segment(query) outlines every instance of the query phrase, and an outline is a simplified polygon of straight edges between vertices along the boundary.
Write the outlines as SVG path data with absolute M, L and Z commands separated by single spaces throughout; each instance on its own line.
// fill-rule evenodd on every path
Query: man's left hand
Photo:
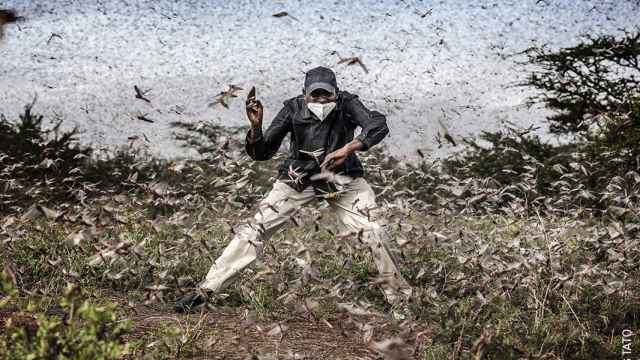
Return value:
M 327 155 L 324 161 L 320 166 L 322 170 L 332 170 L 337 167 L 343 164 L 350 153 L 346 146 L 345 146 Z
M 355 139 L 341 148 L 331 153 L 326 156 L 324 162 L 320 166 L 322 170 L 332 170 L 344 163 L 349 155 L 357 150 L 361 149 L 363 145 L 361 141 Z

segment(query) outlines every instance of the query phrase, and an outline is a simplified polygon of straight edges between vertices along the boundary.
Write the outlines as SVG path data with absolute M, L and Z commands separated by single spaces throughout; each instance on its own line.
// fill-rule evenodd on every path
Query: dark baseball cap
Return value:
M 330 69 L 326 67 L 319 66 L 308 71 L 306 73 L 304 85 L 306 95 L 312 92 L 317 89 L 323 89 L 333 94 L 336 94 L 337 84 L 335 73 Z

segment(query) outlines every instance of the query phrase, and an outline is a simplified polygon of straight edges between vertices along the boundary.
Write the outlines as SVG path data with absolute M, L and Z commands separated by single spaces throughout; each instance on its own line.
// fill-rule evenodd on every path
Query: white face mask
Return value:
M 324 104 L 320 103 L 308 103 L 307 105 L 310 111 L 314 113 L 321 121 L 325 119 L 329 114 L 336 106 L 336 102 L 329 102 Z

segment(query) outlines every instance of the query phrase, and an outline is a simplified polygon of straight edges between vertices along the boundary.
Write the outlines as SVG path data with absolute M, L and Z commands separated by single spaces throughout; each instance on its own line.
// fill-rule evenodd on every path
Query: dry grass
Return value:
M 12 297 L 4 286 L 0 314 L 3 319 L 36 318 L 37 314 L 49 316 L 49 322 L 71 313 L 60 306 L 68 282 L 80 286 L 83 297 L 95 304 L 116 303 L 117 321 L 132 325 L 120 340 L 130 345 L 124 358 L 248 358 L 320 358 L 519 359 L 619 359 L 622 347 L 622 330 L 639 328 L 640 292 L 638 261 L 640 257 L 636 176 L 614 179 L 604 196 L 612 208 L 597 216 L 579 209 L 556 211 L 552 201 L 532 201 L 529 175 L 523 175 L 519 190 L 476 178 L 454 179 L 427 162 L 412 168 L 399 168 L 374 151 L 365 160 L 369 170 L 368 179 L 379 193 L 380 214 L 401 260 L 403 273 L 415 289 L 404 321 L 393 320 L 376 284 L 376 271 L 368 252 L 354 239 L 336 237 L 332 218 L 325 208 L 306 208 L 299 215 L 302 225 L 276 233 L 266 247 L 264 260 L 248 270 L 201 314 L 177 315 L 171 311 L 173 301 L 196 285 L 233 235 L 231 230 L 253 214 L 256 202 L 269 190 L 267 170 L 245 158 L 219 155 L 213 142 L 211 157 L 197 161 L 127 165 L 125 160 L 100 163 L 100 168 L 113 167 L 100 186 L 79 176 L 70 184 L 61 177 L 35 183 L 18 207 L 10 194 L 2 200 L 14 205 L 0 220 L 1 261 L 5 274 L 17 291 Z M 83 197 L 49 197 L 54 189 L 88 189 Z M 10 332 L 3 328 L 0 349 L 11 350 Z M 12 175 L 5 166 L 2 180 Z

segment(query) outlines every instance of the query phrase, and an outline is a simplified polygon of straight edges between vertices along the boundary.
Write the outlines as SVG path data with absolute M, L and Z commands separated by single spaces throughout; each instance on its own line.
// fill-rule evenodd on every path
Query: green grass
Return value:
M 402 273 L 419 290 L 410 307 L 416 321 L 431 330 L 422 352 L 423 359 L 435 359 L 457 351 L 460 358 L 472 358 L 473 344 L 488 327 L 495 333 L 486 351 L 486 359 L 555 358 L 586 359 L 619 359 L 622 329 L 640 327 L 640 306 L 637 301 L 637 289 L 628 284 L 625 289 L 606 295 L 601 284 L 609 282 L 624 274 L 639 274 L 632 258 L 621 262 L 609 262 L 605 250 L 597 248 L 588 236 L 596 229 L 606 230 L 607 222 L 587 222 L 567 227 L 572 219 L 544 217 L 546 236 L 542 233 L 538 218 L 511 218 L 493 215 L 477 217 L 458 217 L 444 223 L 435 218 L 423 219 L 431 230 L 410 235 L 415 241 L 403 248 Z M 133 246 L 144 243 L 141 254 L 128 253 L 111 265 L 88 266 L 96 241 L 75 247 L 64 241 L 71 230 L 59 224 L 26 223 L 23 228 L 24 238 L 12 241 L 4 250 L 1 266 L 8 258 L 16 269 L 20 269 L 20 286 L 31 291 L 38 289 L 51 307 L 69 279 L 59 269 L 67 269 L 77 273 L 79 284 L 89 292 L 117 294 L 133 302 L 143 301 L 148 297 L 144 287 L 155 284 L 168 284 L 165 300 L 170 301 L 180 293 L 175 281 L 180 277 L 192 284 L 204 275 L 229 238 L 220 225 L 195 228 L 188 237 L 179 226 L 164 224 L 158 233 L 142 221 L 133 221 L 109 231 L 104 238 L 113 242 L 130 241 Z M 341 281 L 351 281 L 355 286 L 343 289 L 344 299 L 322 298 L 313 313 L 316 319 L 335 319 L 338 312 L 336 305 L 339 301 L 367 302 L 383 313 L 387 308 L 381 290 L 368 284 L 378 274 L 366 247 L 349 254 L 331 252 L 330 239 L 319 233 L 305 245 L 311 249 L 320 246 L 330 255 L 312 257 L 324 284 L 311 281 L 302 287 L 300 300 L 324 297 L 332 286 Z M 283 293 L 275 287 L 279 278 L 288 282 L 282 291 L 286 291 L 301 274 L 301 268 L 291 259 L 296 250 L 278 241 L 313 230 L 312 225 L 288 230 L 271 239 L 276 250 L 266 247 L 265 265 L 276 272 L 256 281 L 249 271 L 224 291 L 229 296 L 214 305 L 251 310 L 259 321 L 278 321 L 290 315 L 291 308 L 276 299 Z M 149 351 L 159 358 L 175 356 L 179 348 L 183 355 L 198 351 L 195 342 L 180 341 L 181 335 L 169 324 L 141 340 L 145 345 L 154 344 Z M 586 265 L 599 265 L 593 275 L 574 275 Z M 136 270 L 113 281 L 104 273 L 117 274 L 128 267 Z M 429 231 L 436 231 L 447 236 L 447 240 L 433 241 Z M 567 284 L 559 284 L 559 276 L 574 274 Z M 509 270 L 507 265 L 523 261 L 529 263 Z M 547 240 L 567 246 L 549 248 Z M 47 260 L 61 258 L 60 264 L 52 266 Z M 616 248 L 625 244 L 609 242 L 606 246 Z M 419 224 L 420 218 L 411 218 L 412 224 Z M 392 228 L 390 236 L 396 236 L 399 230 Z M 550 250 L 552 262 L 545 260 Z M 487 246 L 481 257 L 477 252 Z

